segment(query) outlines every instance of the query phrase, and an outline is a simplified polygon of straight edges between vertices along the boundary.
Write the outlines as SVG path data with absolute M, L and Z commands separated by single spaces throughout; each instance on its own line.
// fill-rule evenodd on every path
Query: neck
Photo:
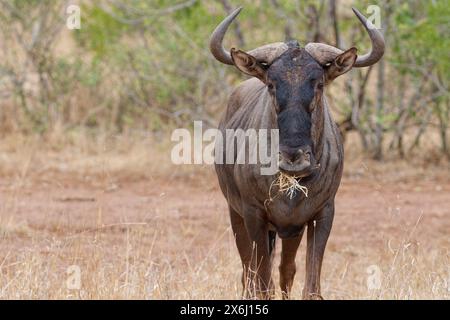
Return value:
M 318 103 L 314 110 L 312 114 L 312 130 L 311 134 L 314 145 L 314 151 L 317 162 L 319 163 L 323 153 L 324 145 L 325 127 L 328 111 L 327 107 L 322 98 Z

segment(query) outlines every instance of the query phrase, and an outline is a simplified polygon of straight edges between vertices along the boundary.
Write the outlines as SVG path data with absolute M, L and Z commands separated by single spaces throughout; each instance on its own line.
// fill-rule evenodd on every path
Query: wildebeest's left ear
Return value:
M 357 50 L 354 46 L 336 57 L 330 64 L 330 65 L 325 67 L 326 77 L 326 83 L 329 83 L 337 77 L 349 71 L 354 65 L 357 58 Z
M 256 58 L 243 51 L 232 48 L 230 53 L 234 64 L 239 70 L 248 75 L 255 77 L 259 79 L 265 83 L 266 81 L 266 67 L 262 64 L 257 61 Z

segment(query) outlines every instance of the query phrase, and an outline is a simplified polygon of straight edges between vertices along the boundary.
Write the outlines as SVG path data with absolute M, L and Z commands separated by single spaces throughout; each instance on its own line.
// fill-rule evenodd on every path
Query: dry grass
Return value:
M 291 200 L 297 192 L 302 192 L 308 198 L 308 188 L 301 184 L 301 178 L 296 176 L 288 175 L 282 172 L 279 172 L 277 177 L 271 187 L 269 191 L 269 196 L 271 201 L 272 198 L 270 194 L 271 192 L 272 186 L 276 186 L 279 193 L 286 193 Z
M 1 299 L 183 299 L 238 299 L 241 293 L 240 262 L 229 225 L 226 206 L 210 168 L 198 167 L 173 167 L 168 160 L 167 143 L 155 141 L 144 135 L 112 137 L 80 134 L 70 138 L 46 137 L 44 141 L 40 138 L 6 137 L 0 145 L 0 292 Z M 348 163 L 342 186 L 337 198 L 337 212 L 323 267 L 322 286 L 323 296 L 328 299 L 450 299 L 449 241 L 450 219 L 448 170 L 444 173 L 441 166 L 432 169 L 399 162 L 378 164 L 353 156 Z M 297 258 L 298 271 L 293 290 L 293 298 L 300 298 L 304 276 L 305 238 Z M 80 269 L 80 289 L 73 288 L 73 265 Z M 380 272 L 379 282 L 370 275 Z M 277 283 L 278 273 L 274 266 L 274 275 Z M 368 282 L 378 288 L 369 289 Z
M 95 183 L 127 179 L 135 180 L 165 176 L 169 173 L 176 176 L 190 177 L 199 173 L 198 166 L 173 166 L 170 157 L 170 141 L 152 136 L 152 132 L 136 132 L 125 135 L 116 135 L 96 134 L 83 131 L 65 135 L 55 132 L 45 137 L 14 135 L 9 135 L 3 138 L 0 145 L 0 175 L 14 178 L 19 182 L 25 183 L 33 181 L 51 182 L 53 176 L 64 177 L 84 183 Z M 160 136 L 171 136 L 169 134 Z

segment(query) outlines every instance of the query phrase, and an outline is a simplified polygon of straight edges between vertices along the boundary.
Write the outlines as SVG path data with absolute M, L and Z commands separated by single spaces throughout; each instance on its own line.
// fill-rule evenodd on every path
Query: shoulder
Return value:
M 251 104 L 256 103 L 257 100 L 261 95 L 266 86 L 259 79 L 253 78 L 249 79 L 241 83 L 233 90 L 231 94 L 228 102 L 226 114 L 225 119 L 229 119 L 242 107 Z

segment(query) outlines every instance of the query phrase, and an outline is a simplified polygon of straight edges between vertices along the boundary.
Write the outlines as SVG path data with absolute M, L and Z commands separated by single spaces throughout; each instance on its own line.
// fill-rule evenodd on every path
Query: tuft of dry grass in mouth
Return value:
M 305 186 L 300 184 L 301 179 L 302 178 L 294 175 L 289 175 L 281 171 L 279 171 L 276 176 L 276 177 L 272 182 L 269 188 L 268 198 L 265 200 L 264 205 L 267 210 L 267 207 L 275 198 L 281 194 L 284 194 L 291 199 L 298 193 L 296 192 L 302 192 L 308 198 L 308 188 Z M 272 195 L 272 190 L 274 187 L 277 189 L 277 193 L 274 195 Z
M 276 179 L 274 180 L 273 185 L 278 187 L 278 192 L 282 193 L 286 193 L 286 194 L 291 200 L 295 196 L 297 192 L 302 192 L 308 198 L 308 187 L 301 185 L 300 180 L 301 182 L 301 177 L 293 175 L 289 175 L 281 171 L 280 171 Z M 270 194 L 270 189 L 269 192 Z

